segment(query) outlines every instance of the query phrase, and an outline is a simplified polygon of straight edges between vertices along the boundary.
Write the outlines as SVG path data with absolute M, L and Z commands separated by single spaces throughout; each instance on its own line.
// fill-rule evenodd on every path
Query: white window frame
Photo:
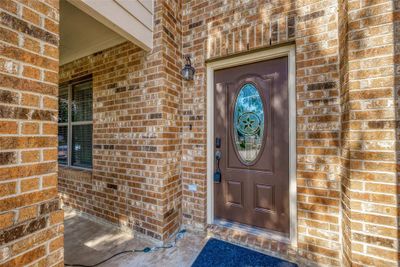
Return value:
M 93 120 L 89 121 L 86 121 L 72 122 L 72 108 L 71 110 L 72 103 L 72 99 L 73 87 L 80 84 L 85 83 L 90 81 L 92 84 L 92 95 L 93 93 L 93 83 L 92 78 L 86 78 L 88 79 L 84 79 L 74 82 L 68 83 L 68 85 L 63 85 L 60 87 L 67 87 L 68 89 L 68 109 L 67 122 L 59 123 L 58 122 L 58 127 L 63 126 L 67 126 L 67 164 L 62 163 L 58 162 L 59 165 L 67 167 L 72 168 L 87 170 L 92 170 L 93 164 L 93 152 L 92 155 L 92 166 L 91 168 L 72 165 L 72 130 L 73 126 L 78 125 L 89 125 L 91 124 L 93 128 Z M 93 116 L 93 106 L 92 108 L 92 118 Z M 93 150 L 93 142 L 92 144 L 92 152 Z M 92 143 L 93 141 L 93 135 L 92 137 Z

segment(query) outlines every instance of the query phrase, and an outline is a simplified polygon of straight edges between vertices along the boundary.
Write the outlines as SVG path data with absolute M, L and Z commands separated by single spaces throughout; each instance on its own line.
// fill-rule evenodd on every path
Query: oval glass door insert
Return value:
M 262 99 L 257 89 L 253 84 L 247 83 L 240 90 L 236 99 L 233 118 L 234 120 L 234 141 L 238 155 L 243 163 L 248 164 L 254 161 L 257 157 L 261 150 L 264 134 L 264 112 Z

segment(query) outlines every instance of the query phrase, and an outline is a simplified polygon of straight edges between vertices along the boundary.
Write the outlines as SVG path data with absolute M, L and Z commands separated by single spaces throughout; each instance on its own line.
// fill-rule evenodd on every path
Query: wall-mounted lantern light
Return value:
M 193 80 L 194 74 L 195 74 L 195 70 L 193 66 L 192 67 L 190 57 L 188 54 L 186 57 L 185 55 L 186 62 L 184 67 L 181 72 L 182 75 L 184 80 L 189 81 Z

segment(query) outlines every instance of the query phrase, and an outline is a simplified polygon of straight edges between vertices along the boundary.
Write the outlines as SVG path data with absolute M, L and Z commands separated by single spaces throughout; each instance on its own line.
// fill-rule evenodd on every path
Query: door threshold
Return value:
M 222 219 L 214 219 L 213 223 L 212 224 L 226 228 L 243 232 L 249 234 L 257 236 L 262 238 L 269 239 L 288 244 L 292 243 L 291 242 L 289 236 L 275 231 L 259 228 L 257 227 L 230 221 Z

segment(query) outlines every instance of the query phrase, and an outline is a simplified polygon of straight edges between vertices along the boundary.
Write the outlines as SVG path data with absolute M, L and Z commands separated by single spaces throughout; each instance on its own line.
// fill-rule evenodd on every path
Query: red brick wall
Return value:
M 181 198 L 181 185 L 179 177 L 181 145 L 180 140 L 180 116 L 179 112 L 181 88 L 180 70 L 181 64 L 180 1 L 158 1 L 155 10 L 154 48 L 150 54 L 128 42 L 61 66 L 60 73 L 60 83 L 89 74 L 93 74 L 93 171 L 80 171 L 62 168 L 60 172 L 60 190 L 65 204 L 102 218 L 128 227 L 155 238 L 164 240 L 178 229 L 180 222 Z
M 63 266 L 63 212 L 60 208 L 57 192 L 57 135 L 58 51 L 58 1 L 50 1 L 23 0 L 17 1 L 0 1 L 0 193 L 0 266 L 24 266 L 32 264 L 43 266 Z

